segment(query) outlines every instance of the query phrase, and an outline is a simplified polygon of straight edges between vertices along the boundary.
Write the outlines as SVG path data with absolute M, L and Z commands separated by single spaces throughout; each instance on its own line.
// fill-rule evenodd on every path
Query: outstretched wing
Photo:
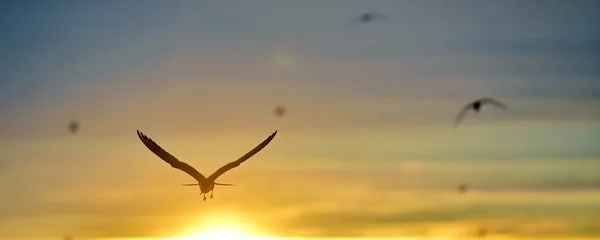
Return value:
M 508 107 L 504 104 L 492 98 L 484 98 L 480 100 L 482 103 L 483 104 L 491 104 L 503 110 L 506 110 L 507 108 Z
M 273 132 L 270 136 L 257 146 L 253 149 L 235 161 L 229 163 L 225 165 L 219 169 L 214 173 L 208 177 L 208 181 L 209 180 L 214 182 L 219 176 L 232 169 L 238 166 L 245 161 L 260 151 L 266 146 L 270 143 L 277 133 L 277 131 Z
M 195 178 L 198 182 L 202 182 L 206 180 L 206 178 L 194 168 L 186 163 L 178 160 L 178 159 L 166 151 L 157 144 L 150 138 L 145 135 L 138 130 L 137 132 L 138 136 L 144 145 L 151 151 L 156 155 L 169 164 L 173 167 L 178 169 L 190 175 Z
M 454 125 L 455 129 L 460 123 L 468 112 L 473 106 L 473 103 L 470 103 L 461 109 L 461 110 L 458 115 L 455 121 Z

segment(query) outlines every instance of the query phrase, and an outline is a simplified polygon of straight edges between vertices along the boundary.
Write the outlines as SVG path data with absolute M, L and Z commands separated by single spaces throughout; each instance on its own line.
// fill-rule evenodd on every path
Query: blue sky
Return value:
M 279 128 L 280 134 L 258 159 L 228 175 L 227 181 L 248 182 L 253 188 L 220 190 L 211 211 L 233 209 L 277 235 L 310 237 L 392 235 L 397 223 L 407 227 L 398 233 L 404 236 L 431 236 L 451 228 L 467 230 L 487 224 L 503 237 L 531 236 L 596 237 L 600 177 L 600 53 L 599 2 L 591 0 L 489 1 L 472 0 L 306 1 L 260 0 L 248 1 L 3 1 L 0 5 L 0 173 L 0 187 L 13 197 L 0 199 L 0 231 L 7 236 L 55 236 L 69 226 L 79 226 L 70 231 L 89 237 L 162 236 L 195 215 L 184 207 L 205 211 L 207 206 L 198 206 L 195 190 L 176 187 L 188 177 L 173 170 L 143 148 L 133 132 L 138 128 L 175 154 L 210 172 Z M 452 130 L 453 119 L 464 104 L 483 95 L 505 101 L 510 110 L 484 109 L 479 115 L 469 115 L 461 128 Z M 361 13 L 374 11 L 389 15 L 391 22 L 374 22 L 353 28 L 348 24 Z M 470 200 L 457 199 L 454 189 L 460 182 L 470 182 L 475 190 Z M 71 137 L 65 127 L 72 118 L 81 121 L 81 132 Z M 274 119 L 272 109 L 281 103 L 289 109 L 285 118 Z M 112 222 L 97 212 L 122 214 L 122 221 Z M 173 226 L 160 226 L 161 219 L 178 219 Z M 24 229 L 40 225 L 48 226 L 28 235 Z M 300 191 L 287 190 L 287 183 Z M 274 184 L 272 178 L 286 179 Z

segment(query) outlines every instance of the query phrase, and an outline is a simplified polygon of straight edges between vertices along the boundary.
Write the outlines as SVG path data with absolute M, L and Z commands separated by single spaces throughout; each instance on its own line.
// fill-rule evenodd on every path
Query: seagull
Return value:
M 374 20 L 379 20 L 385 22 L 389 21 L 389 18 L 385 15 L 377 13 L 364 13 L 354 19 L 353 24 L 353 25 L 357 25 L 361 23 L 366 23 L 370 22 Z
M 210 192 L 211 193 L 210 198 L 213 199 L 213 190 L 215 185 L 226 186 L 235 186 L 237 185 L 229 184 L 216 183 L 215 180 L 224 173 L 236 167 L 260 151 L 267 145 L 270 143 L 277 133 L 277 130 L 273 133 L 265 140 L 253 149 L 235 161 L 229 163 L 220 168 L 207 178 L 197 171 L 196 169 L 184 162 L 180 161 L 175 157 L 163 149 L 150 138 L 145 135 L 138 130 L 137 132 L 138 136 L 144 145 L 152 152 L 163 160 L 171 165 L 171 167 L 178 169 L 192 176 L 198 183 L 192 184 L 181 184 L 184 186 L 199 186 L 201 193 L 204 197 L 203 200 L 206 201 L 206 194 Z
M 460 111 L 458 116 L 455 121 L 455 125 L 453 126 L 457 127 L 464 117 L 469 110 L 473 109 L 474 112 L 477 113 L 480 111 L 481 107 L 485 104 L 491 104 L 503 110 L 507 110 L 507 106 L 500 102 L 492 98 L 482 98 L 468 104 Z

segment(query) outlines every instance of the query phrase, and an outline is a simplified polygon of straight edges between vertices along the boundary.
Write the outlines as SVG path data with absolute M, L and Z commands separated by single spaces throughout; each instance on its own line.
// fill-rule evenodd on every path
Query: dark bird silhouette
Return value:
M 286 112 L 286 108 L 283 106 L 277 106 L 274 111 L 275 115 L 278 117 L 282 117 Z
M 150 138 L 145 135 L 138 130 L 137 133 L 143 144 L 156 155 L 169 164 L 174 168 L 178 169 L 192 176 L 198 183 L 192 184 L 183 184 L 183 186 L 199 186 L 202 195 L 204 195 L 203 201 L 206 201 L 206 194 L 210 192 L 211 193 L 210 198 L 213 198 L 214 185 L 227 186 L 236 186 L 232 184 L 228 184 L 216 183 L 215 180 L 224 173 L 236 167 L 260 151 L 271 142 L 277 133 L 277 130 L 273 133 L 265 140 L 253 149 L 235 161 L 229 163 L 220 168 L 207 178 L 197 171 L 196 169 L 184 162 L 180 161 L 175 157 L 163 149 Z
M 368 23 L 372 21 L 377 20 L 384 22 L 388 22 L 389 21 L 389 17 L 386 16 L 386 15 L 378 13 L 364 13 L 362 14 L 356 18 L 354 20 L 352 23 L 353 26 L 355 26 L 362 23 Z
M 457 127 L 463 119 L 468 111 L 472 109 L 475 113 L 478 113 L 483 105 L 488 104 L 494 105 L 495 106 L 503 110 L 507 110 L 507 106 L 500 102 L 492 98 L 482 98 L 468 104 L 460 111 L 455 121 L 455 122 L 454 126 Z
M 73 120 L 74 121 L 71 121 L 68 127 L 68 130 L 72 133 L 76 133 L 79 129 L 79 124 L 78 122 Z

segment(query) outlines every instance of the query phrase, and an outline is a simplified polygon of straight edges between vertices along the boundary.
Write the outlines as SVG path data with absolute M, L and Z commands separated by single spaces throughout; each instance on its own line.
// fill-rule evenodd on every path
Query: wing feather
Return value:
M 151 151 L 160 158 L 171 165 L 171 166 L 180 170 L 190 175 L 195 178 L 198 182 L 202 182 L 206 180 L 206 178 L 194 168 L 188 164 L 184 162 L 180 161 L 157 144 L 150 138 L 145 135 L 138 130 L 137 132 L 138 136 L 144 145 Z
M 214 173 L 208 177 L 208 180 L 213 181 L 215 181 L 219 176 L 232 169 L 238 166 L 245 161 L 260 151 L 270 143 L 277 133 L 277 131 L 273 132 L 270 136 L 257 146 L 235 161 L 229 163 L 225 165 L 219 169 Z

